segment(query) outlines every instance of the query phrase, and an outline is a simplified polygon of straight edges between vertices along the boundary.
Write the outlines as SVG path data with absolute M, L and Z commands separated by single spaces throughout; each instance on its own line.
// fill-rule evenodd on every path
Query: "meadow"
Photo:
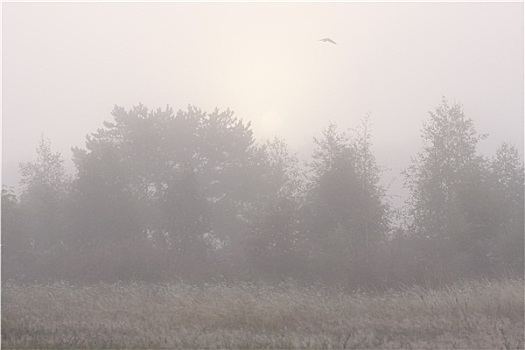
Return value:
M 452 349 L 456 348 L 483 349 L 524 349 L 524 280 L 507 278 L 495 280 L 472 280 L 433 289 L 419 286 L 399 288 L 382 291 L 367 290 L 347 291 L 342 289 L 317 286 L 304 287 L 291 282 L 273 285 L 259 283 L 215 284 L 191 285 L 182 283 L 160 284 L 132 283 L 99 284 L 87 286 L 72 285 L 65 283 L 22 285 L 5 281 L 2 286 L 2 348 L 98 348 L 234 348 L 238 349 L 263 348 L 281 349 L 298 348 L 332 349 L 383 348 Z

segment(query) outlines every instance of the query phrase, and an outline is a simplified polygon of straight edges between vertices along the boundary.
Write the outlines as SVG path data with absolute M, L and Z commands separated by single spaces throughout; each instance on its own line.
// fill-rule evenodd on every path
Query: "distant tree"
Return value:
M 296 155 L 291 154 L 284 140 L 276 138 L 272 141 L 268 141 L 261 149 L 262 155 L 260 166 L 259 189 L 259 199 L 254 203 L 254 208 L 247 234 L 244 240 L 248 259 L 252 266 L 255 274 L 261 278 L 265 276 L 269 278 L 296 277 L 304 270 L 304 245 L 306 238 L 301 230 L 299 215 L 299 208 L 302 202 L 303 188 L 303 182 Z
M 412 160 L 412 164 L 404 171 L 405 179 L 405 185 L 410 191 L 409 203 L 411 207 L 412 228 L 418 235 L 426 237 L 449 237 L 452 233 L 449 226 L 455 209 L 459 189 L 479 181 L 480 177 L 483 159 L 476 154 L 476 148 L 479 141 L 486 136 L 478 135 L 471 120 L 465 116 L 461 105 L 457 104 L 450 106 L 444 97 L 441 103 L 434 112 L 430 112 L 430 121 L 422 128 L 423 150 Z
M 192 204 L 187 197 L 187 191 L 192 189 L 193 176 L 188 176 L 193 169 L 192 162 L 193 141 L 191 133 L 195 131 L 196 122 L 183 117 L 176 118 L 171 109 L 150 111 L 142 104 L 128 111 L 116 106 L 112 112 L 114 122 L 104 122 L 104 127 L 87 138 L 86 149 L 73 148 L 74 160 L 78 173 L 73 188 L 77 214 L 77 233 L 80 249 L 86 252 L 96 252 L 113 251 L 107 256 L 116 259 L 108 264 L 114 267 L 115 274 L 120 275 L 151 269 L 147 260 L 158 256 L 162 250 L 154 254 L 146 252 L 152 247 L 165 250 L 169 257 L 190 241 L 192 228 L 184 225 L 174 227 L 182 221 L 182 212 L 175 213 L 180 206 L 172 205 L 178 193 L 185 198 L 179 198 L 181 203 Z M 132 255 L 143 255 L 141 259 Z M 191 127 L 186 124 L 193 122 Z
M 239 119 L 229 110 L 222 112 L 215 110 L 211 113 L 203 115 L 200 123 L 201 127 L 198 136 L 199 153 L 197 158 L 201 164 L 199 169 L 202 175 L 203 194 L 209 209 L 209 222 L 210 228 L 207 234 L 208 239 L 219 243 L 221 247 L 220 254 L 227 266 L 228 271 L 239 271 L 245 262 L 243 242 L 243 235 L 251 223 L 256 203 L 259 199 L 264 188 L 260 187 L 264 163 L 262 159 L 263 153 L 255 143 L 250 124 Z
M 69 183 L 63 164 L 64 160 L 59 152 L 52 152 L 50 141 L 42 137 L 37 150 L 37 159 L 33 162 L 20 163 L 22 191 L 20 205 L 23 211 L 27 227 L 27 234 L 35 251 L 39 253 L 49 254 L 53 251 L 64 246 L 64 223 L 65 199 L 67 194 Z
M 117 106 L 113 111 L 114 122 L 104 122 L 105 127 L 88 137 L 85 149 L 74 149 L 74 161 L 79 172 L 74 186 L 79 221 L 77 231 L 86 244 L 104 246 L 110 241 L 121 246 L 127 242 L 152 247 L 166 256 L 166 268 L 170 270 L 201 271 L 211 267 L 206 262 L 206 255 L 219 247 L 238 252 L 239 233 L 245 230 L 252 203 L 257 199 L 261 151 L 255 146 L 250 126 L 233 116 L 232 111 L 205 113 L 190 105 L 187 111 L 178 111 L 175 115 L 170 107 L 151 111 L 141 104 L 128 111 Z
M 524 171 L 524 165 L 522 161 L 518 150 L 515 146 L 504 143 L 496 150 L 496 154 L 490 162 L 490 171 L 498 191 L 506 202 L 504 211 L 517 218 L 521 217 L 521 221 L 524 216 L 516 214 L 524 214 L 522 209 L 524 205 L 523 201 Z M 519 218 L 517 222 L 519 223 Z
M 123 139 L 124 135 L 118 130 L 106 130 L 100 129 L 94 134 L 87 136 L 86 149 L 73 148 L 73 161 L 77 168 L 77 175 L 73 185 L 73 197 L 75 222 L 75 233 L 78 249 L 94 252 L 114 241 L 122 244 L 123 240 L 137 234 L 137 218 L 136 211 L 133 205 L 132 189 L 129 185 L 129 177 L 132 176 L 126 146 L 119 144 L 119 139 Z
M 458 277 L 476 274 L 487 274 L 491 269 L 491 259 L 494 253 L 494 243 L 503 218 L 494 180 L 497 184 L 505 176 L 490 171 L 490 166 L 486 159 L 476 153 L 477 143 L 487 136 L 476 133 L 472 120 L 466 117 L 461 106 L 457 104 L 450 106 L 445 98 L 435 112 L 430 113 L 431 119 L 423 128 L 424 147 L 405 172 L 405 183 L 411 192 L 409 202 L 411 209 L 412 229 L 420 238 L 430 239 L 435 247 L 425 259 L 433 262 L 434 273 L 439 273 L 446 277 Z
M 22 274 L 25 266 L 28 262 L 28 258 L 32 249 L 31 242 L 27 234 L 26 222 L 22 214 L 19 201 L 13 189 L 3 186 L 2 188 L 1 219 L 2 233 L 1 237 L 2 245 L 1 253 L 2 259 L 2 274 L 5 279 L 11 278 L 16 276 Z
M 361 226 L 360 231 L 364 233 L 364 246 L 368 249 L 376 243 L 385 238 L 385 234 L 390 230 L 391 210 L 386 198 L 386 189 L 380 183 L 382 171 L 381 167 L 377 164 L 375 156 L 373 153 L 371 115 L 367 114 L 355 131 L 353 146 L 355 151 L 357 164 L 356 171 L 358 177 L 362 183 L 364 194 L 361 217 Z
M 496 154 L 490 162 L 490 174 L 495 198 L 498 207 L 494 208 L 500 219 L 495 229 L 496 235 L 493 242 L 494 246 L 494 250 L 489 252 L 491 258 L 502 264 L 506 268 L 510 268 L 523 275 L 524 257 L 524 214 L 525 210 L 524 205 L 524 178 L 525 170 L 518 151 L 516 147 L 504 142 L 497 150 Z
M 335 124 L 331 124 L 322 133 L 322 138 L 313 138 L 316 145 L 313 154 L 313 161 L 309 164 L 310 172 L 308 185 L 309 189 L 306 208 L 311 210 L 311 229 L 315 234 L 317 239 L 322 239 L 322 232 L 329 232 L 335 230 L 339 225 L 350 230 L 358 225 L 355 220 L 360 205 L 359 201 L 363 196 L 363 188 L 357 174 L 357 163 L 355 153 L 351 146 L 350 138 L 345 132 L 339 133 Z
M 383 170 L 377 163 L 373 152 L 371 115 L 369 112 L 360 122 L 354 133 L 353 142 L 353 147 L 355 151 L 357 164 L 356 173 L 362 184 L 363 190 L 363 196 L 360 216 L 360 225 L 361 239 L 358 246 L 362 247 L 356 253 L 354 259 L 355 262 L 352 267 L 352 276 L 356 283 L 373 283 L 377 273 L 376 268 L 378 256 L 384 254 L 380 251 L 383 247 L 378 243 L 384 243 L 387 235 L 391 229 L 391 224 L 392 210 L 386 196 L 386 189 L 380 182 Z
M 330 270 L 336 268 L 337 271 L 327 272 L 318 272 L 327 275 L 332 274 L 336 279 L 353 282 L 371 272 L 372 259 L 370 259 L 371 247 L 378 243 L 385 235 L 388 227 L 388 212 L 384 197 L 384 191 L 379 184 L 380 170 L 376 164 L 371 149 L 369 121 L 365 119 L 353 139 L 349 134 L 337 131 L 336 125 L 332 124 L 324 130 L 320 139 L 314 138 L 316 145 L 310 165 L 310 177 L 309 188 L 303 212 L 312 245 L 312 252 L 318 268 Z

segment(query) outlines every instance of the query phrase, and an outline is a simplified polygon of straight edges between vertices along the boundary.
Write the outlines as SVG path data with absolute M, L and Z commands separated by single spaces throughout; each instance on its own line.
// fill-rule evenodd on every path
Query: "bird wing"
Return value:
M 335 41 L 330 38 L 325 38 L 318 40 L 324 42 L 329 42 L 334 44 L 337 45 Z

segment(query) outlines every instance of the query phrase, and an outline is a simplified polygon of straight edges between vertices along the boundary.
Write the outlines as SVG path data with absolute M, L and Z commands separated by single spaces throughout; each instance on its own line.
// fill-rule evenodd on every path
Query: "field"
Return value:
M 524 349 L 524 280 L 503 279 L 465 282 L 437 289 L 414 287 L 379 292 L 369 291 L 346 292 L 342 290 L 317 287 L 301 287 L 292 283 L 271 286 L 264 284 L 209 285 L 120 283 L 88 286 L 74 286 L 63 283 L 23 286 L 5 282 L 2 287 L 2 348 L 280 348 L 399 348 L 450 349 L 454 348 L 487 349 Z

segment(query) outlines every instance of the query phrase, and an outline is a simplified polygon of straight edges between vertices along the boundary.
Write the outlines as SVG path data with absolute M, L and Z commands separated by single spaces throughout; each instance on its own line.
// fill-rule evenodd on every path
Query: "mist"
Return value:
M 384 4 L 336 3 L 328 4 L 188 4 L 176 3 L 154 4 L 44 4 L 6 3 L 3 10 L 3 183 L 14 186 L 19 183 L 18 162 L 32 160 L 41 134 L 49 138 L 66 159 L 71 157 L 71 147 L 84 145 L 85 135 L 97 129 L 109 116 L 114 105 L 130 108 L 140 102 L 152 108 L 170 105 L 178 109 L 191 104 L 208 111 L 229 108 L 246 121 L 251 121 L 258 140 L 279 136 L 286 139 L 294 151 L 308 156 L 312 137 L 331 120 L 344 128 L 353 128 L 367 112 L 371 112 L 374 126 L 374 145 L 379 162 L 392 171 L 384 181 L 388 181 L 408 165 L 408 155 L 417 152 L 420 129 L 430 110 L 440 102 L 442 96 L 463 104 L 469 116 L 474 119 L 479 131 L 491 135 L 480 146 L 484 153 L 490 153 L 502 142 L 513 142 L 523 154 L 523 12 L 519 3 L 495 4 L 454 3 Z M 338 45 L 317 41 L 325 37 L 332 37 Z
M 262 348 L 523 347 L 523 288 L 524 258 L 524 3 L 173 3 L 4 3 L 2 14 L 2 303 L 3 347 L 48 346 L 73 347 Z M 62 315 L 44 305 L 61 305 Z M 418 323 L 430 328 L 415 333 Z

